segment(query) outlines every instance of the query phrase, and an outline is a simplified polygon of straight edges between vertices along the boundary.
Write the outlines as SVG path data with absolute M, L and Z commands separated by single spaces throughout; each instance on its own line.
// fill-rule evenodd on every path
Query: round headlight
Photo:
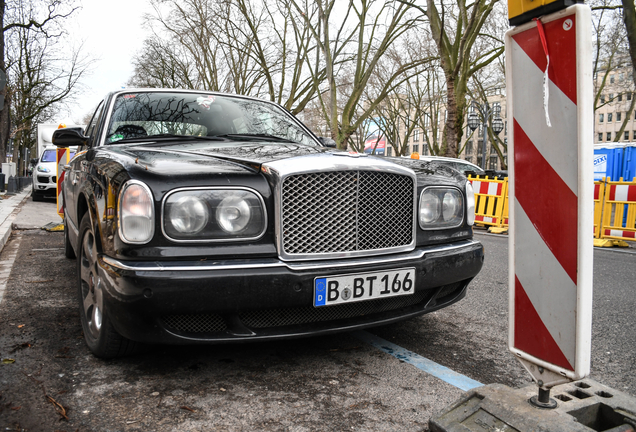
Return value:
M 439 218 L 440 212 L 440 202 L 438 196 L 431 192 L 425 192 L 422 196 L 420 201 L 419 214 L 419 218 L 421 223 L 425 224 L 429 224 L 435 221 Z
M 219 225 L 225 232 L 232 233 L 237 233 L 246 228 L 251 218 L 251 211 L 249 203 L 243 198 L 235 196 L 230 196 L 223 199 L 218 206 L 216 212 L 216 218 Z
M 460 205 L 458 201 L 457 196 L 452 193 L 448 192 L 444 194 L 442 206 L 442 216 L 445 221 L 451 220 L 454 216 L 455 217 L 458 209 Z
M 202 230 L 206 225 L 208 221 L 208 211 L 205 203 L 195 196 L 184 196 L 170 206 L 168 216 L 173 227 L 178 231 L 182 233 L 194 234 Z

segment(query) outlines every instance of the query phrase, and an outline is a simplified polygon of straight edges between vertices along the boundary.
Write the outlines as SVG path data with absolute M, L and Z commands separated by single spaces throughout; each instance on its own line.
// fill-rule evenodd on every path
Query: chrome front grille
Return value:
M 411 176 L 379 171 L 336 171 L 291 175 L 286 177 L 282 183 L 281 210 L 281 227 L 283 254 L 287 256 L 299 256 L 353 252 L 389 251 L 411 245 L 414 241 L 414 180 Z

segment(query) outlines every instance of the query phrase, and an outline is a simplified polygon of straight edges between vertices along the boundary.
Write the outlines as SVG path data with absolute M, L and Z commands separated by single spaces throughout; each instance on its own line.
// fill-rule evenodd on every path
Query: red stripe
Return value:
M 516 198 L 543 240 L 575 284 L 577 283 L 577 229 L 578 225 L 577 206 L 577 197 L 559 176 L 532 143 L 515 119 L 514 126 L 515 147 L 514 152 L 515 183 L 517 186 L 515 192 Z
M 570 15 L 563 18 L 544 24 L 550 61 L 548 75 L 550 80 L 569 98 L 576 104 L 577 102 L 576 81 L 576 34 L 575 15 Z M 546 69 L 547 62 L 536 26 L 526 31 L 517 34 L 512 37 L 516 42 L 538 67 L 542 72 Z M 564 31 L 564 22 L 567 18 L 573 22 L 571 27 L 568 31 Z
M 480 185 L 480 194 L 488 194 L 489 184 L 490 183 L 486 182 L 482 181 Z
M 476 215 L 475 218 L 476 221 L 483 221 L 484 217 L 485 216 Z
M 497 191 L 497 195 L 500 196 L 501 196 L 502 193 L 503 183 L 498 183 Z
M 627 232 L 623 231 L 623 237 L 630 238 L 636 238 L 636 232 Z
M 600 186 L 601 185 L 595 185 L 594 190 L 594 200 L 599 200 Z
M 631 202 L 636 202 L 636 186 L 629 186 L 628 189 L 627 200 Z
M 514 347 L 540 359 L 569 370 L 574 370 L 547 328 L 544 324 L 517 277 L 515 275 L 515 300 Z
M 615 201 L 616 191 L 616 185 L 610 185 L 610 189 L 609 200 L 611 201 Z

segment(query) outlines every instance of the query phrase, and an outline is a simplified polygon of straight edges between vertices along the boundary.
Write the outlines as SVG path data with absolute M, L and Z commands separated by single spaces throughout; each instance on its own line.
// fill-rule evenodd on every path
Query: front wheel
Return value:
M 85 340 L 91 352 L 96 356 L 102 358 L 110 358 L 119 357 L 131 354 L 137 351 L 139 344 L 121 336 L 112 325 L 104 300 L 105 294 L 105 286 L 98 272 L 97 251 L 97 242 L 88 212 L 82 218 L 79 231 L 79 244 L 77 262 L 79 309 Z

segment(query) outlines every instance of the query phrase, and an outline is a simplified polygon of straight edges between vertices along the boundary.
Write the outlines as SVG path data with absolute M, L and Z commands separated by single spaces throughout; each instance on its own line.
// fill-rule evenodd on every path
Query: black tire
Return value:
M 97 258 L 97 239 L 90 221 L 90 217 L 87 212 L 83 217 L 79 229 L 77 266 L 78 284 L 78 293 L 79 309 L 85 340 L 90 350 L 98 358 L 111 358 L 120 357 L 132 354 L 139 350 L 140 344 L 123 337 L 113 328 L 104 300 L 104 289 L 99 277 Z
M 32 201 L 36 202 L 43 201 L 43 197 L 40 195 L 38 191 L 32 190 Z
M 76 258 L 76 255 L 70 241 L 69 234 L 69 228 L 66 217 L 64 219 L 64 253 L 65 257 L 69 259 L 73 259 Z

